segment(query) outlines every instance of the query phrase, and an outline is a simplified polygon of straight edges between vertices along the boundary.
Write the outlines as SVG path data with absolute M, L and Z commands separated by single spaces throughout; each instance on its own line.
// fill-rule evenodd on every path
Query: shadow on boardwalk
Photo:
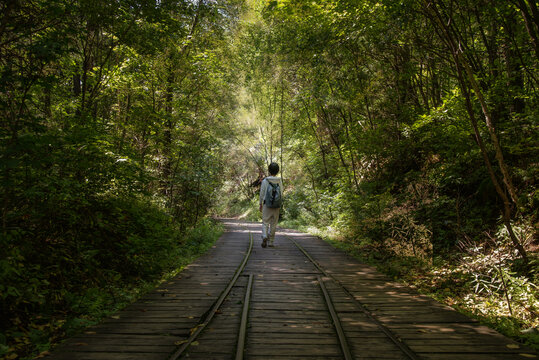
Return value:
M 212 319 L 181 356 L 187 358 L 210 359 L 235 359 L 242 316 L 247 320 L 245 347 L 239 350 L 239 356 L 248 359 L 469 359 L 522 359 L 537 358 L 536 353 L 451 309 L 386 278 L 371 267 L 361 263 L 315 237 L 289 230 L 278 231 L 274 248 L 260 248 L 258 224 L 225 220 L 227 230 L 210 251 L 189 266 L 175 279 L 163 285 L 106 321 L 67 341 L 53 353 L 50 359 L 108 359 L 112 360 L 135 359 L 167 359 L 184 344 L 207 316 L 209 310 L 227 286 L 248 251 L 251 234 L 254 239 L 254 247 L 243 271 Z M 248 308 L 244 303 L 249 274 L 253 276 L 251 298 Z M 344 335 L 338 337 L 339 325 Z

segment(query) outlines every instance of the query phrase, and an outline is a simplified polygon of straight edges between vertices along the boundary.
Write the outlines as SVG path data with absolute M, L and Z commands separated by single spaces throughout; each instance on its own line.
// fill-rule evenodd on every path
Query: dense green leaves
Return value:
M 256 187 L 270 161 L 280 162 L 285 185 L 284 218 L 291 224 L 315 225 L 341 234 L 347 245 L 384 261 L 397 257 L 421 258 L 426 262 L 450 257 L 490 236 L 508 240 L 503 250 L 533 251 L 534 225 L 537 221 L 537 117 L 538 18 L 535 4 L 531 1 L 367 0 L 312 1 L 270 0 L 234 1 L 38 0 L 30 2 L 10 1 L 0 6 L 0 168 L 2 225 L 0 283 L 3 300 L 0 316 L 11 319 L 4 326 L 36 335 L 42 330 L 24 328 L 25 316 L 33 311 L 55 311 L 83 296 L 93 299 L 107 283 L 155 276 L 171 266 L 175 252 L 184 248 L 181 234 L 199 222 L 215 206 L 223 215 L 233 212 L 256 219 Z M 519 262 L 513 257 L 503 264 L 503 270 Z M 7 342 L 0 337 L 0 352 Z
M 243 146 L 234 149 L 245 154 L 242 169 L 228 172 L 230 179 L 227 189 L 237 188 L 236 197 L 227 198 L 229 210 L 254 219 L 258 215 L 237 205 L 254 206 L 248 199 L 256 199 L 256 191 L 245 191 L 244 182 L 256 186 L 258 176 L 270 161 L 280 161 L 285 183 L 284 219 L 286 224 L 327 229 L 327 233 L 342 239 L 345 248 L 366 258 L 376 258 L 385 265 L 402 258 L 399 275 L 417 263 L 431 264 L 437 259 L 451 262 L 470 247 L 497 239 L 513 263 L 526 262 L 527 252 L 535 259 L 537 233 L 529 225 L 537 222 L 537 136 L 537 30 L 536 5 L 529 1 L 464 1 L 428 0 L 392 1 L 307 1 L 270 0 L 254 2 L 259 6 L 259 16 L 253 15 L 245 22 L 238 45 L 246 95 L 241 98 L 247 130 L 238 133 Z M 515 265 L 529 281 L 536 281 L 530 267 Z M 526 317 L 521 317 L 519 322 L 537 326 Z M 513 229 L 529 229 L 523 233 Z
M 0 169 L 2 222 L 0 248 L 1 319 L 0 333 L 8 333 L 8 341 L 0 339 L 2 355 L 17 341 L 22 344 L 33 338 L 31 327 L 36 324 L 32 314 L 60 317 L 78 312 L 72 307 L 83 297 L 98 299 L 100 291 L 158 277 L 184 260 L 183 252 L 194 253 L 184 241 L 184 234 L 203 220 L 212 204 L 214 193 L 223 181 L 219 174 L 224 153 L 222 141 L 226 136 L 234 109 L 235 74 L 226 59 L 243 1 L 87 1 L 8 1 L 0 5 Z M 22 355 L 35 350 L 28 344 L 15 349 Z M 52 332 L 60 332 L 60 325 Z
M 292 175 L 299 181 L 290 183 L 302 200 L 308 192 L 308 203 L 301 201 L 304 212 L 294 204 L 293 214 L 306 217 L 322 200 L 322 194 L 334 199 L 321 207 L 326 209 L 337 208 L 338 216 L 330 211 L 316 212 L 318 220 L 344 221 L 355 231 L 370 223 L 374 214 L 364 214 L 363 209 L 385 194 L 390 194 L 393 202 L 377 213 L 381 221 L 390 221 L 392 209 L 405 212 L 415 223 L 428 224 L 431 241 L 436 253 L 450 249 L 465 238 L 477 236 L 494 225 L 501 211 L 504 191 L 532 194 L 536 186 L 519 175 L 531 166 L 537 154 L 531 142 L 523 143 L 530 133 L 538 134 L 529 127 L 529 115 L 537 117 L 535 101 L 537 59 L 533 57 L 525 22 L 515 7 L 505 1 L 483 6 L 475 2 L 417 1 L 337 1 L 298 2 L 290 1 L 265 1 L 260 19 L 246 26 L 244 64 L 246 82 L 264 129 L 264 140 L 284 149 L 285 158 L 305 176 Z M 370 239 L 382 242 L 393 236 L 382 226 Z M 518 208 L 528 216 L 536 217 L 533 207 Z M 516 202 L 510 210 L 502 210 L 503 216 L 517 208 Z M 460 44 L 460 48 L 451 48 L 452 40 Z M 497 184 L 508 189 L 497 193 Z M 277 156 L 270 152 L 265 161 Z

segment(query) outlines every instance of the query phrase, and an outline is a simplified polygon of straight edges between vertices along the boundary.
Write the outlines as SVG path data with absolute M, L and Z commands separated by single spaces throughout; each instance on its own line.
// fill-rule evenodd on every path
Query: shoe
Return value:
M 263 247 L 261 248 L 266 248 L 267 246 L 267 238 L 263 238 L 261 246 Z
M 270 244 L 268 246 L 273 248 L 274 247 L 276 246 L 272 243 L 268 243 Z

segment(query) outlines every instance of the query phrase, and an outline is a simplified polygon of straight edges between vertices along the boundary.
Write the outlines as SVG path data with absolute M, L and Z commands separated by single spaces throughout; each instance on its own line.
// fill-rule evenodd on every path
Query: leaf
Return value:
M 520 353 L 519 355 L 527 358 L 537 358 L 537 356 L 533 354 L 524 353 Z
M 201 327 L 202 326 L 204 325 L 202 324 L 200 324 L 190 329 L 190 333 L 191 335 L 197 331 L 197 329 Z
M 114 315 L 110 317 L 113 319 L 120 319 L 120 316 L 118 315 Z
M 507 344 L 506 347 L 510 349 L 516 349 L 520 348 L 520 346 L 516 344 Z
M 45 351 L 41 352 L 38 356 L 35 357 L 37 358 L 41 358 L 51 355 L 50 351 Z

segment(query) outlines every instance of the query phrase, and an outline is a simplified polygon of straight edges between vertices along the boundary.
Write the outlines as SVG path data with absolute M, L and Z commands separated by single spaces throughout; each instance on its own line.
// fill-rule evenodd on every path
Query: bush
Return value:
M 199 227 L 181 235 L 172 218 L 161 208 L 144 199 L 113 197 L 108 196 L 89 200 L 73 198 L 56 206 L 49 203 L 41 210 L 54 212 L 55 216 L 46 221 L 47 215 L 30 216 L 25 219 L 28 230 L 16 227 L 0 239 L 0 248 L 5 249 L 0 256 L 0 298 L 2 302 L 1 315 L 3 320 L 0 331 L 0 353 L 9 351 L 24 354 L 39 350 L 48 342 L 49 337 L 55 338 L 64 336 L 91 324 L 126 301 L 131 301 L 144 288 L 170 270 L 179 268 L 207 249 L 220 233 L 219 227 L 208 221 L 201 222 Z

